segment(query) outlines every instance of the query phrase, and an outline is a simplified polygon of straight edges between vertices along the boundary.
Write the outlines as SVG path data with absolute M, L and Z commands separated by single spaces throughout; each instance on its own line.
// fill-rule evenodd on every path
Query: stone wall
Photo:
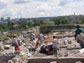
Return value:
M 57 58 L 59 59 L 55 58 L 32 58 L 28 60 L 28 63 L 81 63 L 79 62 L 84 63 L 84 58 Z
M 40 27 L 40 32 L 46 34 L 44 33 L 48 33 L 52 31 L 53 30 L 58 30 L 71 29 L 75 29 L 77 27 L 73 25 L 61 25 L 59 26 L 50 26 Z
M 76 37 L 77 42 L 79 42 L 82 49 L 83 47 L 84 49 L 84 36 L 82 36 L 81 34 Z M 84 34 L 84 33 L 83 32 L 83 34 Z
M 14 55 L 0 55 L 0 63 L 7 63 L 8 61 L 9 60 L 10 60 L 16 56 Z

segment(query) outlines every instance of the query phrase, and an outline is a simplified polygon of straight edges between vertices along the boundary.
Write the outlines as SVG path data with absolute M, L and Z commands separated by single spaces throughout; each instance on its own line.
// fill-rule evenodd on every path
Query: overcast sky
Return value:
M 23 17 L 23 18 L 38 17 L 46 17 L 59 16 L 66 15 L 70 15 L 74 14 L 74 12 L 78 15 L 80 14 L 84 14 L 84 0 L 0 0 L 0 17 L 7 17 L 18 18 Z

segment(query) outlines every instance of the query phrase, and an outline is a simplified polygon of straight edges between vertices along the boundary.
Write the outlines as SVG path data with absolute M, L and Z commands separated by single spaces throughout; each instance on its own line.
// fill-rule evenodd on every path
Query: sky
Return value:
M 0 17 L 4 17 L 19 18 L 26 18 L 41 17 L 49 17 L 58 16 L 73 15 L 75 13 L 77 15 L 81 15 L 79 14 L 84 15 L 84 0 L 0 0 Z

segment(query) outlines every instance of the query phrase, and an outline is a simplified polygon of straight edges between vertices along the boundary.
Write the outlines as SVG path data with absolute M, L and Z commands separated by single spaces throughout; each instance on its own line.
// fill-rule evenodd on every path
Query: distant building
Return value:
M 19 22 L 19 18 L 15 18 L 17 19 L 12 19 L 11 22 L 15 24 L 17 24 Z
M 1 17 L 0 21 L 4 21 L 4 19 L 5 18 Z
M 46 18 L 44 22 L 46 24 L 53 24 L 55 23 L 48 18 Z
M 11 18 L 9 17 L 7 17 L 6 21 L 11 21 Z
M 74 15 L 71 16 L 71 22 L 73 23 L 77 23 L 77 18 L 74 12 Z
M 44 21 L 45 24 L 54 24 L 54 22 L 52 21 Z

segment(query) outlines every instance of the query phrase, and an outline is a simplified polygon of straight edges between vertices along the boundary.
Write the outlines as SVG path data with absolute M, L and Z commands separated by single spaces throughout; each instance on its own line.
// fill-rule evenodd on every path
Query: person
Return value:
M 57 43 L 56 36 L 53 36 L 53 53 L 54 57 L 57 57 Z
M 53 54 L 53 50 L 52 45 L 42 45 L 40 49 L 40 53 L 42 53 L 48 55 L 52 55 Z
M 16 35 L 14 35 L 13 39 L 13 43 L 15 50 L 15 51 L 20 50 L 16 37 Z
M 34 33 L 32 33 L 32 40 L 35 40 L 36 36 L 36 34 Z
M 38 40 L 35 44 L 35 48 L 38 48 L 39 43 Z
M 32 34 L 30 34 L 30 41 L 32 41 Z
M 42 33 L 40 34 L 39 34 L 38 39 L 38 41 L 39 39 L 41 44 L 44 39 L 44 35 Z
M 77 30 L 75 32 L 75 38 L 81 33 L 84 31 L 83 28 L 78 25 L 77 26 Z
M 36 36 L 35 33 L 32 33 L 30 36 L 30 41 L 31 41 L 35 40 Z

